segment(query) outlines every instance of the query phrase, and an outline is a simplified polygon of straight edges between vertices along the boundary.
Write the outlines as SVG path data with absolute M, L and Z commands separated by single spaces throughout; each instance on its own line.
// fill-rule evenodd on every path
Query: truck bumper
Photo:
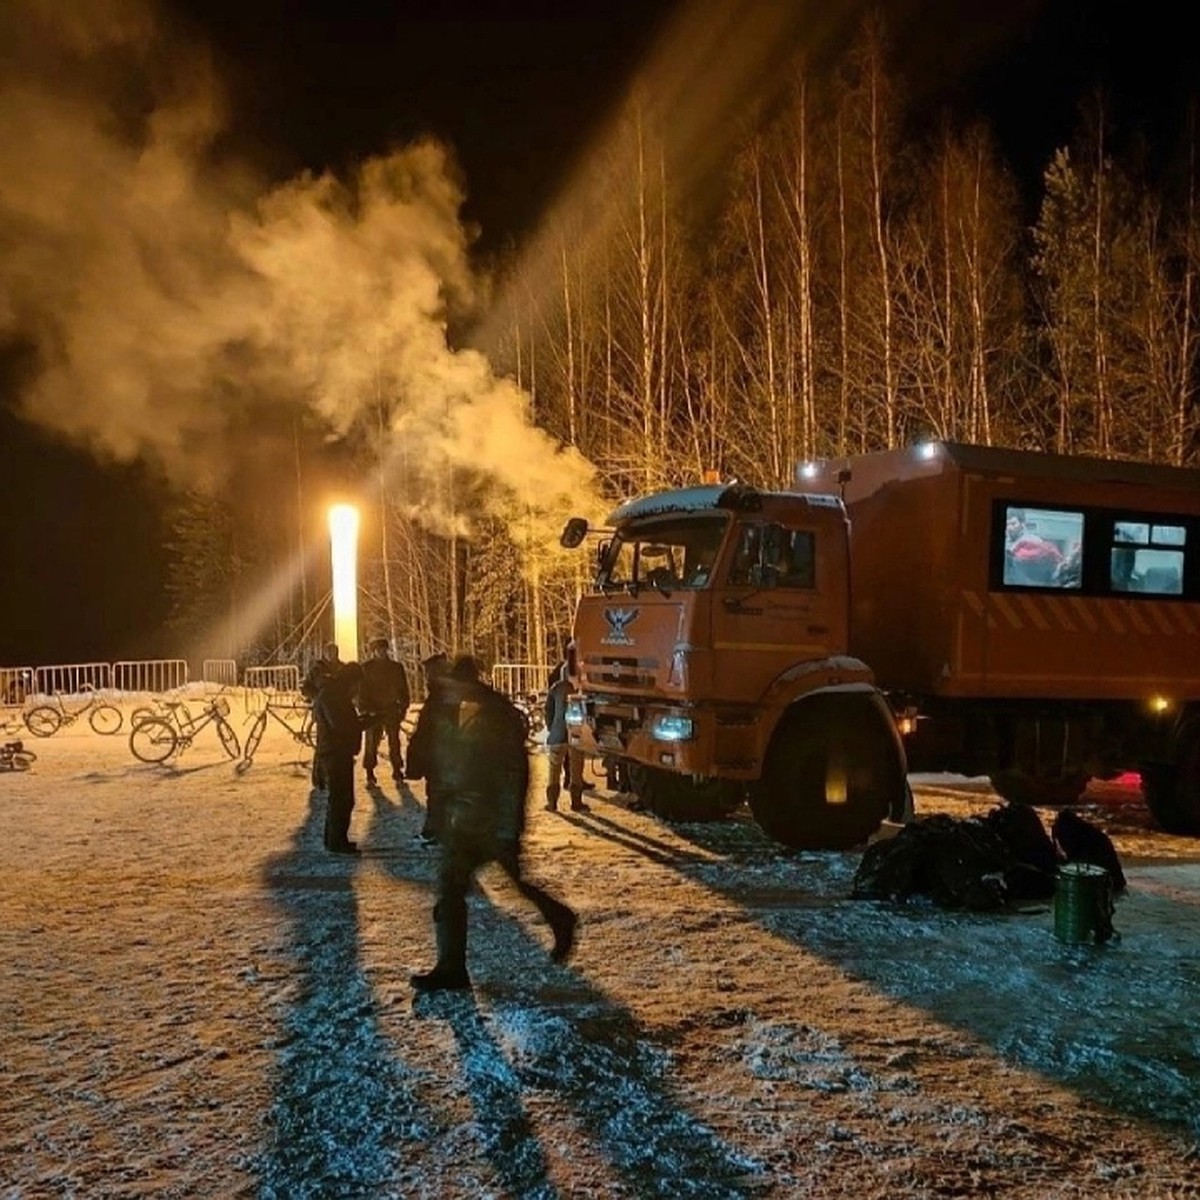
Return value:
M 585 718 L 583 723 L 569 726 L 569 743 L 592 756 L 610 756 L 685 775 L 706 778 L 746 779 L 756 777 L 758 770 L 757 757 L 723 758 L 718 755 L 718 713 L 712 706 L 684 706 L 651 702 L 605 701 L 588 698 L 584 703 Z M 684 738 L 662 736 L 660 718 L 670 718 L 677 724 L 680 719 L 691 721 L 691 736 Z

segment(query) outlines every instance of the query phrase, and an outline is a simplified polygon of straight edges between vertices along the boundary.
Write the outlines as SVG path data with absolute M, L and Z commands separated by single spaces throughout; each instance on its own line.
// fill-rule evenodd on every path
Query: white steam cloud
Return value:
M 245 165 L 220 161 L 213 148 L 225 122 L 225 103 L 205 55 L 163 28 L 154 9 L 138 0 L 91 0 L 49 6 L 38 0 L 9 0 L 0 12 L 0 337 L 32 347 L 37 363 L 21 401 L 26 417 L 116 459 L 150 458 L 182 484 L 214 483 L 237 448 L 238 423 L 264 406 L 293 405 L 317 414 L 336 436 L 384 405 L 392 415 L 393 452 L 414 479 L 432 480 L 446 467 L 471 467 L 487 480 L 473 495 L 486 509 L 510 519 L 532 504 L 551 526 L 566 509 L 594 508 L 593 470 L 575 451 L 564 451 L 529 421 L 527 397 L 475 352 L 451 350 L 446 339 L 447 309 L 467 310 L 476 296 L 457 173 L 446 149 L 430 140 L 367 162 L 348 180 L 307 176 L 268 190 Z M 430 522 L 462 521 L 439 506 L 440 490 L 420 488 L 421 508 Z

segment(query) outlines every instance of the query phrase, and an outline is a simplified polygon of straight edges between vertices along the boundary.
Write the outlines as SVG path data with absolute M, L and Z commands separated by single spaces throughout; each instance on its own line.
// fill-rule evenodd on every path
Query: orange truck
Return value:
M 624 761 L 642 803 L 667 818 L 711 818 L 747 799 L 758 822 L 779 842 L 801 848 L 844 848 L 861 842 L 889 816 L 901 820 L 910 801 L 906 770 L 988 775 L 1001 796 L 1016 802 L 1063 804 L 1079 798 L 1089 779 L 1138 770 L 1151 809 L 1164 829 L 1200 834 L 1200 471 L 940 442 L 802 465 L 790 492 L 767 492 L 737 483 L 672 490 L 630 501 L 611 514 L 599 545 L 594 586 L 578 603 L 574 630 L 577 691 L 569 712 L 570 738 L 586 752 Z M 579 545 L 591 530 L 578 518 L 564 529 L 563 545 Z

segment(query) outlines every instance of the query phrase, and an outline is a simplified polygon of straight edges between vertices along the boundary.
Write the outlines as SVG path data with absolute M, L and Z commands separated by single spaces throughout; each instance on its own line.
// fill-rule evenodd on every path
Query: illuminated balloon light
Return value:
M 340 659 L 344 662 L 356 660 L 358 655 L 357 582 L 357 539 L 359 524 L 359 513 L 352 505 L 340 504 L 332 507 L 329 512 L 332 564 L 332 599 L 335 640 L 338 646 Z

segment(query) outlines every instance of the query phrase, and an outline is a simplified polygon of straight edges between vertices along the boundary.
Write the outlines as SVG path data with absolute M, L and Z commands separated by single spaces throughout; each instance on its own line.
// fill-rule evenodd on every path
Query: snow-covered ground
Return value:
M 323 807 L 284 732 L 272 725 L 251 768 L 238 773 L 208 729 L 171 769 L 136 763 L 123 737 L 101 738 L 78 724 L 48 740 L 24 739 L 40 755 L 32 772 L 1 775 L 0 1196 L 7 1197 L 629 1197 L 1182 1197 L 1200 1192 L 1200 843 L 1154 832 L 1134 793 L 1110 786 L 1086 812 L 1111 830 L 1131 883 L 1115 914 L 1119 940 L 1100 948 L 1061 945 L 1049 905 L 1023 914 L 977 915 L 851 901 L 848 891 L 860 854 L 788 854 L 766 841 L 746 815 L 721 825 L 668 827 L 599 792 L 586 815 L 553 815 L 530 803 L 529 869 L 582 913 L 577 955 L 563 968 L 547 960 L 548 933 L 499 877 L 487 873 L 471 903 L 472 994 L 414 998 L 407 977 L 432 963 L 431 900 L 436 854 L 413 841 L 422 816 L 422 789 L 360 791 L 351 832 L 366 849 L 360 860 L 328 856 L 320 847 Z M 917 814 L 983 812 L 996 801 L 986 790 L 943 780 L 917 780 Z

